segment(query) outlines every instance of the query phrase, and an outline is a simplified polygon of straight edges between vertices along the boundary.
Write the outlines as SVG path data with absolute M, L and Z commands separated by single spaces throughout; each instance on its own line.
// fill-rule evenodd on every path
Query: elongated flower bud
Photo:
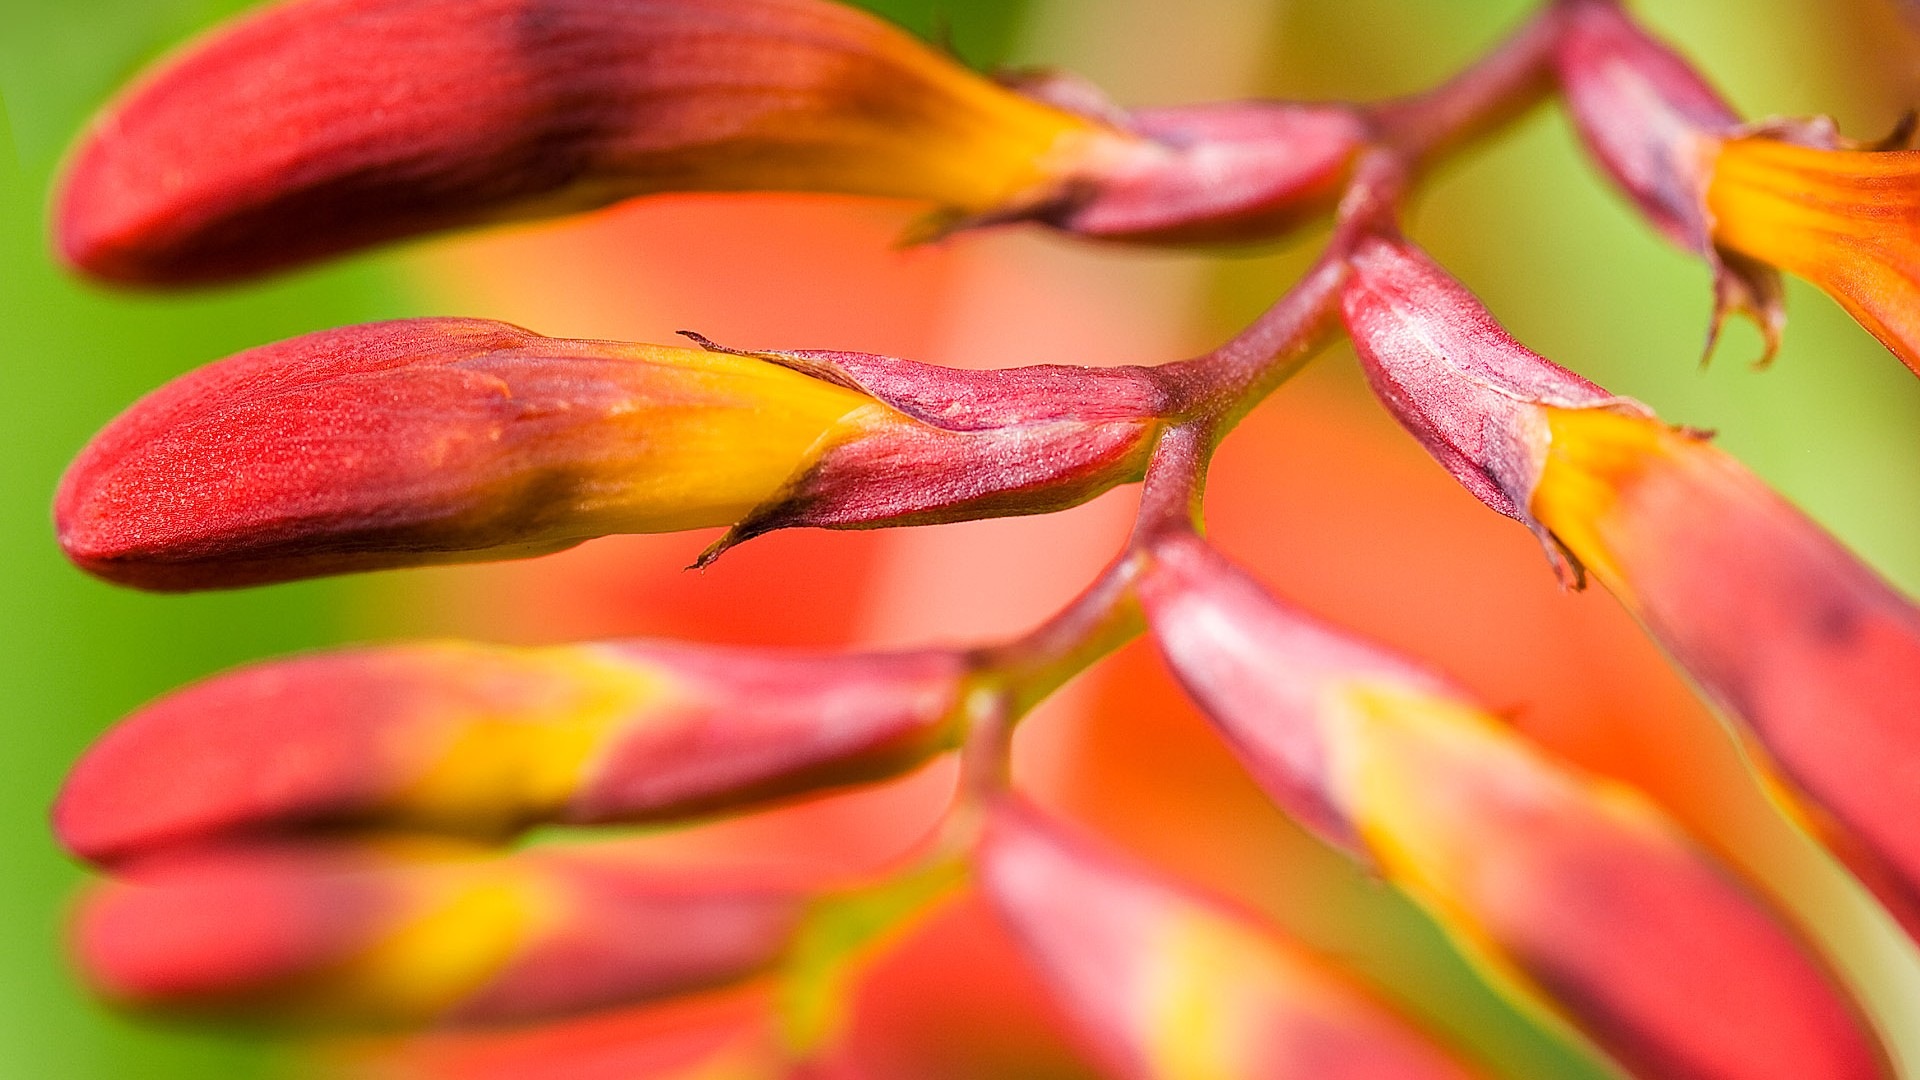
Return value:
M 1483 501 L 1527 523 L 1577 563 L 1588 565 L 1716 702 L 1814 826 L 1916 935 L 1920 935 L 1920 849 L 1908 825 L 1920 748 L 1920 612 L 1838 543 L 1729 457 L 1695 435 L 1670 429 L 1641 407 L 1589 390 L 1585 398 L 1556 390 L 1566 384 L 1590 385 L 1511 341 L 1471 295 L 1405 244 L 1381 241 L 1362 249 L 1345 303 L 1357 346 L 1388 405 Z M 1482 476 L 1505 468 L 1515 444 L 1527 448 L 1504 485 L 1487 486 Z
M 1765 764 L 1802 818 L 1861 876 L 1916 938 L 1920 938 L 1920 837 L 1911 825 L 1920 776 L 1920 610 L 1732 458 L 1698 438 L 1651 422 L 1597 413 L 1553 411 L 1549 417 L 1553 443 L 1533 504 L 1534 512 L 1644 624 L 1733 722 L 1757 761 Z
M 1027 952 L 1110 1075 L 1127 1080 L 1177 1080 L 1194 1077 L 1247 1080 L 1463 1080 L 1476 1074 L 1394 1012 L 1254 919 L 1168 882 L 1062 829 L 1025 806 L 1008 802 L 996 807 L 977 856 L 980 886 Z
M 956 654 L 819 655 L 659 642 L 618 642 L 537 650 L 444 643 L 344 651 L 254 665 L 176 692 L 135 713 L 96 744 L 70 775 L 54 811 L 56 831 L 70 851 L 106 863 L 225 837 L 320 827 L 385 826 L 499 837 L 540 822 L 587 823 L 670 818 L 901 773 L 957 740 L 964 665 Z
M 1352 112 L 1338 107 L 1254 106 L 1089 115 L 1054 106 L 982 78 L 864 11 L 825 0 L 289 0 L 220 29 L 150 74 L 102 114 L 73 156 L 57 208 L 57 243 L 70 263 L 92 276 L 133 285 L 182 285 L 236 279 L 407 236 L 474 224 L 573 212 L 652 192 L 770 190 L 835 192 L 929 201 L 949 223 L 1038 217 L 1090 235 L 1171 239 L 1267 232 L 1325 204 L 1365 133 Z
M 325 849 L 210 852 L 173 858 L 97 888 L 82 904 L 75 925 L 76 949 L 83 971 L 102 994 L 128 1007 L 177 1013 L 354 1026 L 500 1023 L 547 1017 L 683 993 L 745 978 L 777 961 L 798 921 L 805 901 L 790 894 L 670 880 L 603 851 L 548 849 L 484 858 L 444 853 Z
M 867 356 L 739 355 L 710 350 L 553 339 L 482 320 L 419 319 L 327 331 L 248 351 L 178 379 L 136 404 L 94 439 L 63 479 L 55 510 L 62 545 L 75 563 L 107 579 L 156 590 L 229 587 L 351 571 L 543 554 L 601 535 L 735 525 L 725 544 L 785 526 L 868 527 L 1059 510 L 1138 475 L 1163 402 L 1152 377 L 1140 369 L 1036 368 L 1017 373 L 958 372 Z
M 1548 760 L 1438 677 L 1315 623 L 1282 605 L 1195 537 L 1161 542 L 1139 589 L 1155 635 L 1170 664 L 1262 785 L 1287 809 L 1305 805 L 1302 821 L 1371 864 L 1422 902 L 1495 981 L 1575 1026 L 1635 1076 L 1650 1078 L 1868 1078 L 1892 1073 L 1850 1001 L 1791 931 L 1640 794 Z
M 586 209 L 637 194 L 667 190 L 814 190 L 924 199 L 978 214 L 1052 200 L 1071 164 L 1109 138 L 1099 125 L 992 85 L 868 14 L 819 0 L 292 0 L 225 26 L 150 75 L 100 117 L 72 160 L 58 212 L 60 247 L 75 265 L 96 276 L 138 284 L 186 284 L 245 276 L 412 234 L 463 225 Z

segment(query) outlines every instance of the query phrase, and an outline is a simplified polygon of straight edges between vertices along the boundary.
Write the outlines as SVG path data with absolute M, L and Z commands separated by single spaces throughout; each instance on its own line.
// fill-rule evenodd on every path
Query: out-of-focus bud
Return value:
M 444 850 L 344 849 L 202 851 L 140 866 L 130 876 L 103 884 L 83 900 L 75 922 L 75 947 L 82 970 L 101 994 L 127 1007 L 171 1013 L 345 1026 L 513 1023 L 673 995 L 741 980 L 777 962 L 804 910 L 805 899 L 790 893 L 668 879 L 609 850 L 547 848 L 488 858 Z
M 468 225 L 573 212 L 652 192 L 770 190 L 834 192 L 930 201 L 948 223 L 1035 217 L 1096 236 L 1187 239 L 1266 232 L 1323 203 L 1365 134 L 1352 112 L 1334 107 L 1254 106 L 1086 115 L 994 84 L 864 11 L 819 0 L 289 0 L 218 30 L 145 77 L 99 117 L 73 156 L 56 211 L 57 244 L 71 264 L 94 277 L 128 284 L 170 286 L 236 279 L 403 237 Z
M 1550 452 L 1532 504 L 1534 513 L 1641 621 L 1730 718 L 1794 809 L 1871 886 L 1912 935 L 1920 939 L 1920 838 L 1912 824 L 1920 767 L 1920 610 L 1732 458 L 1696 436 L 1645 420 L 1599 412 L 1552 410 Z
M 1905 150 L 1872 151 L 1846 148 L 1816 128 L 1800 128 L 1813 145 L 1763 134 L 1730 138 L 1720 145 L 1707 195 L 1716 240 L 1728 249 L 1799 275 L 1825 290 L 1905 364 L 1920 374 L 1920 152 Z
M 1464 1080 L 1477 1074 L 1368 993 L 1290 944 L 1251 916 L 1185 890 L 1049 822 L 1032 809 L 1008 801 L 995 807 L 976 856 L 979 885 L 1045 978 L 1089 1047 L 1114 1077 L 1129 1080 L 1182 1080 L 1194 1077 L 1252 1080 Z
M 1619 397 L 1531 352 L 1514 340 L 1467 290 L 1414 246 L 1397 238 L 1369 238 L 1351 252 L 1352 275 L 1342 297 L 1343 314 L 1370 383 L 1383 403 L 1470 492 L 1494 509 L 1527 525 L 1540 539 L 1563 572 L 1568 570 L 1546 530 L 1529 512 L 1530 501 L 1548 452 L 1548 408 L 1591 408 L 1648 416 L 1645 406 Z
M 266 833 L 353 826 L 428 829 L 478 837 L 499 837 L 538 822 L 591 823 L 669 818 L 897 774 L 950 747 L 959 736 L 965 665 L 954 653 L 820 655 L 659 642 L 614 642 L 536 650 L 447 643 L 343 651 L 253 665 L 171 694 L 129 717 L 92 748 L 69 777 L 54 810 L 55 831 L 71 852 L 97 862 L 121 861 L 177 846 Z
M 1646 798 L 1620 785 L 1580 774 L 1544 757 L 1438 677 L 1322 626 L 1283 606 L 1197 538 L 1182 535 L 1160 542 L 1139 587 L 1151 626 L 1169 663 L 1265 788 L 1286 808 L 1306 807 L 1301 820 L 1374 866 L 1424 904 L 1492 980 L 1582 1032 L 1634 1076 L 1650 1078 L 1873 1078 L 1893 1075 L 1852 1002 L 1796 936 Z
M 1778 272 L 1741 255 L 1729 255 L 1723 249 L 1705 198 L 1721 140 L 1741 124 L 1737 113 L 1686 60 L 1641 29 L 1616 0 L 1574 0 L 1565 6 L 1565 25 L 1555 57 L 1565 100 L 1590 153 L 1655 226 L 1673 243 L 1708 260 L 1715 273 L 1716 304 L 1713 338 L 1728 313 L 1751 315 L 1765 335 L 1765 356 L 1775 353 L 1786 319 Z
M 1059 510 L 1139 475 L 1166 396 L 1146 369 L 1031 368 L 1005 372 L 955 372 L 881 357 L 835 354 L 762 354 L 554 339 L 483 320 L 419 319 L 322 332 L 246 352 L 179 378 L 137 403 L 94 439 L 64 477 L 54 509 L 62 545 L 76 564 L 117 583 L 167 590 L 228 587 L 379 568 L 527 556 L 555 551 L 599 535 L 735 525 L 721 546 L 783 526 L 874 527 Z

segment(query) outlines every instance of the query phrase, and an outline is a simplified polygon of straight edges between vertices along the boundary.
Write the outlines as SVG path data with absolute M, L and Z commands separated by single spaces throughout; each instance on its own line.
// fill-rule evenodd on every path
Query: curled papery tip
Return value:
M 1726 454 L 1695 436 L 1651 421 L 1591 412 L 1557 412 L 1551 415 L 1552 451 L 1533 510 L 1647 626 L 1650 632 L 1724 710 L 1800 813 L 1888 905 L 1912 935 L 1920 935 L 1920 838 L 1911 827 L 1912 780 L 1920 767 L 1920 610 L 1817 525 Z
M 1195 538 L 1159 547 L 1139 586 L 1152 630 L 1171 666 L 1256 779 L 1276 802 L 1422 900 L 1498 985 L 1579 1030 L 1638 1076 L 1879 1077 L 1889 1075 L 1879 1046 L 1849 998 L 1792 930 L 1641 795 L 1554 763 L 1444 680 L 1281 605 Z
M 1640 416 L 1651 415 L 1643 404 L 1608 394 L 1604 389 L 1525 348 L 1501 327 L 1479 300 L 1416 247 L 1401 238 L 1381 236 L 1360 240 L 1350 258 L 1352 273 L 1342 297 L 1343 315 L 1371 385 L 1384 405 L 1470 492 L 1496 511 L 1525 523 L 1540 539 L 1565 581 L 1578 581 L 1578 564 L 1570 561 L 1528 509 L 1550 442 L 1546 419 L 1548 409 L 1590 409 Z
M 147 705 L 107 733 L 72 770 L 54 808 L 54 830 L 68 850 L 95 862 L 118 862 L 172 848 L 252 835 L 379 825 L 496 838 L 540 822 L 589 823 L 683 817 L 898 774 L 955 744 L 968 671 L 958 654 L 942 652 L 846 655 L 633 641 L 537 649 L 442 643 L 352 650 L 263 663 L 212 678 Z
M 54 507 L 61 544 L 77 565 L 115 582 L 163 591 L 231 587 L 335 573 L 543 554 L 605 534 L 733 526 L 723 545 L 783 527 L 863 528 L 1059 510 L 1139 475 L 1167 396 L 1145 369 L 1031 368 L 1000 372 L 961 372 L 864 354 L 766 354 L 549 338 L 486 320 L 414 319 L 326 331 L 251 350 L 181 377 L 131 407 L 93 440 L 64 476 Z
M 1002 89 L 857 7 L 813 0 L 287 0 L 221 27 L 149 73 L 102 112 L 72 156 L 61 186 L 55 221 L 57 245 L 70 263 L 91 276 L 128 285 L 173 286 L 235 280 L 404 237 L 456 227 L 573 212 L 652 192 L 712 190 L 824 191 L 926 200 L 967 213 L 1012 212 L 1052 202 L 1077 170 L 1124 139 L 1101 125 Z
M 503 857 L 417 847 L 211 850 L 172 856 L 95 887 L 83 900 L 73 920 L 74 949 L 83 973 L 102 995 L 127 1008 L 186 1016 L 341 1027 L 407 1027 L 431 1024 L 496 1024 L 540 1019 L 675 995 L 742 980 L 776 963 L 798 922 L 806 900 L 795 894 L 681 880 L 628 864 L 615 854 L 553 848 Z
M 1045 979 L 1089 1047 L 1114 1075 L 1132 1080 L 1169 1080 L 1197 1076 L 1261 1080 L 1466 1080 L 1476 1073 L 1358 986 L 1326 968 L 1253 917 L 1181 887 L 1048 820 L 1031 808 L 1007 799 L 994 807 L 977 853 L 978 884 Z

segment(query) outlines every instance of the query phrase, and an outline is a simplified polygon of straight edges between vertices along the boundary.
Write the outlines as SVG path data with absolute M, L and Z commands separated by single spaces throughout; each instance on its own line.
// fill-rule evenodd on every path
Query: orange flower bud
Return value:
M 503 836 L 539 822 L 589 823 L 670 818 L 897 774 L 948 748 L 957 738 L 965 667 L 957 654 L 808 655 L 765 650 L 638 641 L 533 649 L 442 643 L 344 651 L 254 665 L 181 690 L 135 713 L 100 740 L 71 772 L 54 811 L 55 829 L 70 851 L 97 862 L 117 861 L 177 846 L 266 832 L 357 826 L 423 828 L 481 837 Z
M 754 354 L 547 338 L 504 324 L 478 320 L 416 319 L 321 332 L 240 354 L 176 380 L 137 403 L 94 439 L 64 477 L 54 508 L 62 545 L 76 564 L 107 579 L 151 589 L 217 588 L 361 570 L 543 554 L 602 534 L 735 526 L 706 557 L 758 533 L 789 526 L 860 528 L 1047 511 L 1068 507 L 1138 475 L 1165 401 L 1157 381 L 1144 369 L 1035 368 L 1005 372 L 958 372 L 861 354 Z

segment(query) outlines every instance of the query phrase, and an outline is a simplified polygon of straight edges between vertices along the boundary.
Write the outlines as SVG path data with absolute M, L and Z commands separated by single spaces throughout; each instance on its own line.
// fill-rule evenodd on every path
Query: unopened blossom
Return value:
M 1638 404 L 1615 399 L 1512 340 L 1472 295 L 1409 244 L 1382 239 L 1363 246 L 1344 303 L 1362 361 L 1397 417 L 1490 506 L 1523 521 L 1615 593 L 1726 714 L 1794 806 L 1870 884 L 1912 933 L 1920 933 L 1920 850 L 1908 825 L 1920 745 L 1920 611 L 1844 547 L 1700 434 L 1671 429 Z
M 1674 242 L 1711 260 L 1718 274 L 1719 310 L 1754 314 L 1767 337 L 1767 355 L 1776 350 L 1784 316 L 1776 267 L 1806 278 L 1829 293 L 1909 367 L 1920 372 L 1920 321 L 1912 315 L 1920 296 L 1920 154 L 1900 148 L 1898 135 L 1885 147 L 1867 147 L 1841 138 L 1827 120 L 1782 120 L 1747 125 L 1687 61 L 1647 33 L 1613 0 L 1573 0 L 1556 61 L 1568 106 L 1591 153 L 1655 225 Z
M 1354 112 L 1335 106 L 1209 106 L 1126 114 L 1108 108 L 1066 109 L 983 78 L 871 14 L 828 0 L 285 0 L 216 30 L 152 71 L 102 112 L 73 156 L 58 200 L 57 243 L 69 263 L 91 276 L 127 284 L 169 286 L 245 278 L 374 244 L 442 229 L 585 210 L 633 196 L 665 191 L 808 191 L 902 198 L 933 205 L 944 225 L 1035 217 L 1087 235 L 1175 239 L 1268 230 L 1329 203 L 1366 132 Z
M 74 919 L 75 951 L 85 977 L 109 1000 L 145 1011 L 341 1026 L 405 1026 L 518 1022 L 670 996 L 739 981 L 767 969 L 781 957 L 803 913 L 806 898 L 790 892 L 666 875 L 611 850 L 545 848 L 504 855 L 389 841 L 385 845 L 186 850 L 132 868 L 86 895 Z
M 180 690 L 134 713 L 94 745 L 69 776 L 54 810 L 55 831 L 69 851 L 95 862 L 117 862 L 175 847 L 267 834 L 349 826 L 424 829 L 477 837 L 502 836 L 541 822 L 586 823 L 674 818 L 902 772 L 956 741 L 966 668 L 956 653 L 832 655 L 636 641 L 531 649 L 444 642 L 340 651 L 254 665 Z
M 1656 1080 L 1892 1076 L 1885 1055 L 1848 995 L 1794 931 L 1642 794 L 1547 758 L 1443 678 L 1286 607 L 1197 538 L 1186 534 L 1160 542 L 1139 588 L 1154 635 L 1171 666 L 1262 787 L 1304 824 L 1376 869 L 1426 906 L 1495 984 L 1578 1030 L 1635 1076 Z
M 138 402 L 97 436 L 68 470 L 56 499 L 56 524 L 67 556 L 90 572 L 121 583 L 166 590 L 229 587 L 351 571 L 538 555 L 606 534 L 733 526 L 715 550 L 781 526 L 868 527 L 1060 510 L 1138 476 L 1165 401 L 1157 383 L 1142 369 L 1029 368 L 1006 372 L 957 372 L 862 354 L 761 354 L 547 338 L 503 323 L 456 319 L 414 319 L 325 331 L 245 352 L 182 377 Z
M 1032 808 L 1007 800 L 994 809 L 976 858 L 980 887 L 1043 975 L 1094 1055 L 1116 1080 L 1464 1080 L 1480 1074 L 1362 988 L 1328 968 L 1257 918 L 1173 883 L 1063 828 Z
M 1911 825 L 1920 779 L 1920 610 L 1731 457 L 1698 437 L 1654 422 L 1590 412 L 1551 411 L 1552 446 L 1533 503 L 1534 513 L 1647 627 L 1725 713 L 1737 722 L 1753 756 L 1784 783 L 1789 807 L 1850 865 L 1915 937 L 1920 935 L 1920 837 Z

